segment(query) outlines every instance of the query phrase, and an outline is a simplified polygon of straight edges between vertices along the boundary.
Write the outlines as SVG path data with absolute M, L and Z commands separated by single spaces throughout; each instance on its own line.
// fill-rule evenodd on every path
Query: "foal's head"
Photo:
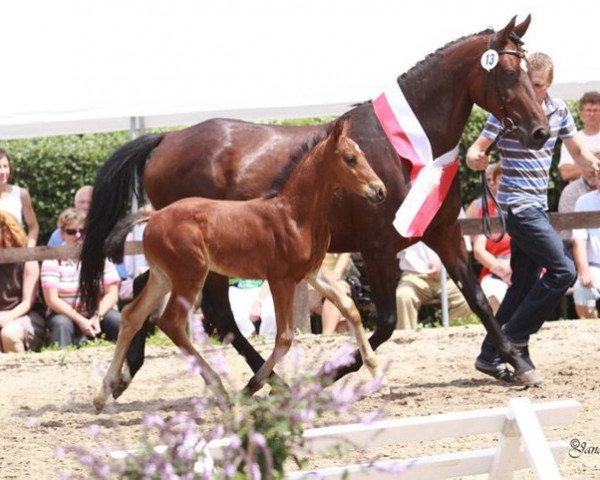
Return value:
M 323 164 L 325 169 L 337 186 L 346 188 L 361 196 L 365 197 L 373 204 L 382 203 L 386 196 L 386 188 L 382 181 L 372 169 L 359 145 L 347 136 L 350 120 L 346 117 L 341 117 L 336 122 L 331 132 L 326 139 L 323 152 L 325 158 Z

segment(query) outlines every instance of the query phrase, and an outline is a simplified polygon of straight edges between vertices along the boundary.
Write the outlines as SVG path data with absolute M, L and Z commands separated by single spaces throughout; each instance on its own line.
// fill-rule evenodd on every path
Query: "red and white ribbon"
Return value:
M 398 84 L 394 84 L 372 102 L 375 113 L 387 136 L 397 153 L 411 164 L 410 178 L 411 188 L 407 196 L 397 212 L 393 225 L 403 237 L 421 237 L 445 199 L 459 166 L 458 153 L 458 146 L 433 160 L 431 145 L 422 127 L 403 94 Z

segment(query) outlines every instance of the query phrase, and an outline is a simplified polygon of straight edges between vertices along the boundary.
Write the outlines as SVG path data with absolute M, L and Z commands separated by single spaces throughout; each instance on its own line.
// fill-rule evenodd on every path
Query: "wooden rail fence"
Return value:
M 34 260 L 41 261 L 47 259 L 54 259 L 77 255 L 79 250 L 78 247 L 70 246 L 51 247 L 45 246 L 30 248 L 22 248 L 0 249 L 0 264 L 9 263 L 16 263 L 24 261 Z M 600 228 L 600 211 L 593 211 L 595 212 L 550 213 L 550 219 L 553 226 L 558 230 L 563 230 L 575 228 Z M 482 233 L 482 223 L 481 219 L 471 218 L 459 220 L 464 234 L 471 235 Z M 143 251 L 141 242 L 126 242 L 125 254 L 141 254 Z M 495 218 L 491 220 L 493 231 L 499 231 L 501 225 L 499 220 Z

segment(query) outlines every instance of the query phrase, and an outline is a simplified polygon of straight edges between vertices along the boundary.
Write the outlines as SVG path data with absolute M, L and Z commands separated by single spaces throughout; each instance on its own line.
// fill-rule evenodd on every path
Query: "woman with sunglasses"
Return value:
M 66 258 L 58 260 L 47 260 L 42 263 L 41 280 L 43 295 L 49 310 L 47 321 L 50 328 L 51 342 L 63 348 L 70 345 L 78 345 L 87 339 L 96 338 L 101 332 L 109 341 L 116 341 L 120 322 L 120 313 L 116 309 L 120 279 L 115 266 L 106 260 L 99 304 L 97 312 L 88 312 L 80 301 L 78 289 L 80 270 L 80 264 L 78 258 Z M 65 245 L 77 245 L 82 242 L 85 213 L 74 208 L 68 208 L 61 213 L 58 220 L 58 226 Z
M 40 275 L 39 265 L 37 261 L 0 264 L 0 352 L 23 352 L 30 349 L 37 350 L 40 346 L 46 334 L 45 322 L 35 307 L 39 307 L 38 296 L 38 283 Z M 27 243 L 27 236 L 23 228 L 14 216 L 4 211 L 0 211 L 0 248 L 24 247 Z

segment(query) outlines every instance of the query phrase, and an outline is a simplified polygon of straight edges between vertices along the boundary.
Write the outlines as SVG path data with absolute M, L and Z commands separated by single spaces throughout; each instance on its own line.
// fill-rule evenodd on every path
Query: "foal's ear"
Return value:
M 511 20 L 504 28 L 504 29 L 496 33 L 495 38 L 495 48 L 501 49 L 507 42 L 509 37 L 515 26 L 516 18 L 516 14 Z
M 525 20 L 519 24 L 515 26 L 513 30 L 516 35 L 520 38 L 524 36 L 528 29 L 531 21 L 531 14 L 529 14 Z
M 333 139 L 337 142 L 341 136 L 347 136 L 347 133 L 349 125 L 349 119 L 346 117 L 340 117 L 336 122 L 334 126 L 333 133 Z

